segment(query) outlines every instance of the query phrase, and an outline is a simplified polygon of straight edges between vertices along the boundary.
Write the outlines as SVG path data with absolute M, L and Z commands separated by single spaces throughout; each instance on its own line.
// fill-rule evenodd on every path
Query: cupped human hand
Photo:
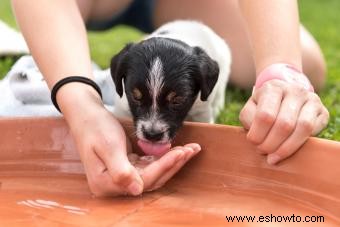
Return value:
M 294 154 L 305 142 L 311 135 L 316 135 L 327 126 L 329 118 L 329 114 L 327 110 L 316 93 L 307 90 L 299 85 L 286 82 L 281 80 L 274 79 L 266 82 L 259 88 L 254 89 L 253 93 L 243 108 L 240 113 L 240 120 L 245 129 L 248 130 L 247 135 L 247 139 L 255 145 L 259 153 L 266 155 L 268 164 L 275 164 Z
M 183 165 L 200 151 L 200 146 L 197 144 L 189 144 L 172 148 L 172 149 L 160 158 L 140 157 L 134 154 L 131 149 L 130 143 L 119 121 L 108 111 L 103 106 L 98 95 L 94 90 L 85 88 L 81 85 L 72 85 L 63 90 L 58 97 L 64 114 L 77 147 L 85 170 L 90 190 L 96 197 L 127 195 L 138 195 L 145 191 L 150 191 L 158 188 L 162 186 L 183 167 Z M 72 91 L 78 90 L 76 94 Z
M 76 121 L 72 121 L 69 125 L 84 167 L 89 187 L 91 191 L 94 195 L 99 197 L 104 196 L 115 196 L 125 194 L 137 195 L 143 192 L 143 182 L 136 169 L 130 163 L 127 156 L 127 139 L 124 131 L 121 125 L 112 115 L 112 114 L 99 105 L 89 112 L 81 115 Z
M 92 119 L 88 119 L 84 125 L 74 134 L 85 170 L 91 192 L 98 197 L 108 196 L 131 195 L 137 196 L 143 192 L 154 190 L 162 186 L 174 175 L 182 168 L 184 164 L 200 151 L 200 146 L 197 144 L 190 144 L 173 148 L 163 156 L 159 158 L 149 156 L 147 157 L 139 156 L 132 152 L 130 144 L 120 123 L 115 119 L 111 113 L 105 110 L 100 110 L 97 116 Z
M 177 146 L 171 149 L 161 157 L 151 155 L 145 156 L 139 156 L 134 153 L 129 153 L 129 159 L 138 171 L 143 180 L 144 184 L 144 191 L 152 191 L 162 187 L 166 182 L 170 179 L 193 157 L 202 149 L 197 143 L 191 143 L 183 146 Z

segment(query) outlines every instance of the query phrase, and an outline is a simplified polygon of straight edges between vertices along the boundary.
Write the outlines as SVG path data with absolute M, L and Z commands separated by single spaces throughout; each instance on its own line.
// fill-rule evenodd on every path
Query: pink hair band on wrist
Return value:
M 259 88 L 266 82 L 273 79 L 276 79 L 288 82 L 288 83 L 297 84 L 301 85 L 304 88 L 309 91 L 314 92 L 314 89 L 307 77 L 300 71 L 293 66 L 288 64 L 282 63 L 277 63 L 269 66 L 264 69 L 259 75 L 256 80 L 255 87 L 255 88 Z

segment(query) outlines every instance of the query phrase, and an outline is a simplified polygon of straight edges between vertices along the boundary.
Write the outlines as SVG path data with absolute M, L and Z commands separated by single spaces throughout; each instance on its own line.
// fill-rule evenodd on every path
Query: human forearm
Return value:
M 88 46 L 84 24 L 75 0 L 68 0 L 56 1 L 36 0 L 33 5 L 31 1 L 13 0 L 12 2 L 18 23 L 22 31 L 29 46 L 31 52 L 46 80 L 50 88 L 58 81 L 64 77 L 77 75 L 92 78 L 92 72 Z M 62 102 L 71 101 L 72 97 L 76 96 L 82 88 L 89 90 L 84 86 L 78 86 L 75 90 L 71 84 L 60 89 L 57 98 L 58 102 L 61 107 L 69 105 Z M 66 98 L 58 98 L 65 93 Z M 67 91 L 72 89 L 74 91 Z
M 31 1 L 13 0 L 12 2 L 18 23 L 30 48 L 30 50 L 46 80 L 51 88 L 60 79 L 67 76 L 76 75 L 91 77 L 92 73 L 85 27 L 75 1 L 56 1 L 36 0 L 33 5 Z
M 267 66 L 273 63 L 283 62 L 293 65 L 300 70 L 302 69 L 301 56 L 301 51 L 299 35 L 299 22 L 297 2 L 296 0 L 258 0 L 254 1 L 250 0 L 240 0 L 240 6 L 244 16 L 248 29 L 251 42 L 253 49 L 253 53 L 256 66 L 256 73 L 257 75 Z
M 247 22 L 250 38 L 253 48 L 257 79 L 251 96 L 241 111 L 240 116 L 240 120 L 245 128 L 248 129 L 247 139 L 255 145 L 258 152 L 267 156 L 267 162 L 270 164 L 275 164 L 282 160 L 287 158 L 295 153 L 311 135 L 314 135 L 319 132 L 327 125 L 329 114 L 316 93 L 312 92 L 313 88 L 304 74 L 300 73 L 302 69 L 301 51 L 299 35 L 299 21 L 296 0 L 240 0 L 244 16 Z M 285 64 L 275 64 L 277 63 L 287 63 Z

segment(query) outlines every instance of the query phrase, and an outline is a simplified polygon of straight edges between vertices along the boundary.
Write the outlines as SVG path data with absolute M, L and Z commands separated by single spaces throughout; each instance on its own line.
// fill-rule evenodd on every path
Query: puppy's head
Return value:
M 177 40 L 165 38 L 152 38 L 143 41 L 137 44 L 128 44 L 122 51 L 112 58 L 111 63 L 111 74 L 116 87 L 116 92 L 122 97 L 124 88 L 136 129 L 136 133 L 139 140 L 138 143 L 145 153 L 160 155 L 167 151 L 170 147 L 171 142 L 197 97 L 199 93 L 201 101 L 206 101 L 209 95 L 213 89 L 218 79 L 219 69 L 217 63 L 213 60 L 199 47 L 191 47 L 183 42 Z

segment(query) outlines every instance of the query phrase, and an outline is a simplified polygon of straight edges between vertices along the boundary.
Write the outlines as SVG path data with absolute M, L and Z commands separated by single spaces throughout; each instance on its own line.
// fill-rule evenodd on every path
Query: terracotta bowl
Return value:
M 186 123 L 177 137 L 176 143 L 200 142 L 202 149 L 201 153 L 189 163 L 162 189 L 135 197 L 124 197 L 100 199 L 92 197 L 88 188 L 83 168 L 66 124 L 62 118 L 17 118 L 0 120 L 0 226 L 160 226 L 181 225 L 204 226 L 323 226 L 340 226 L 340 143 L 321 139 L 312 138 L 292 157 L 276 166 L 268 166 L 264 157 L 255 152 L 254 147 L 246 141 L 244 129 L 237 127 L 192 123 Z M 255 216 L 254 222 L 246 221 L 228 220 L 229 216 Z M 133 129 L 130 121 L 122 121 L 129 136 Z M 284 216 L 295 217 L 295 222 L 282 220 Z M 309 220 L 318 222 L 304 222 Z

